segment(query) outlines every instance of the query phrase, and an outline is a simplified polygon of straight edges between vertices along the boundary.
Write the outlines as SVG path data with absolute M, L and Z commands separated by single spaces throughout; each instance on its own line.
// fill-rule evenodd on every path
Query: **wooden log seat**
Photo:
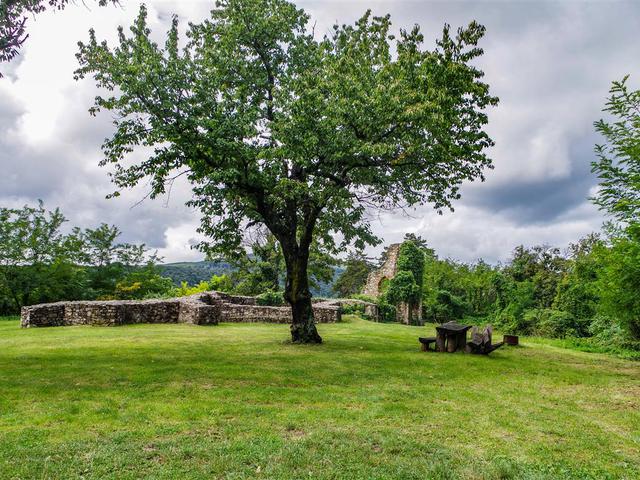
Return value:
M 471 340 L 467 345 L 467 352 L 474 354 L 480 354 L 487 355 L 505 344 L 502 342 L 492 344 L 492 336 L 493 330 L 491 325 L 489 325 L 485 328 L 483 333 L 480 333 L 477 327 L 473 327 L 471 336 Z
M 434 347 L 437 339 L 436 337 L 419 337 L 419 341 L 421 344 L 421 350 L 424 351 L 436 351 L 436 348 L 429 348 L 431 344 L 434 344 Z

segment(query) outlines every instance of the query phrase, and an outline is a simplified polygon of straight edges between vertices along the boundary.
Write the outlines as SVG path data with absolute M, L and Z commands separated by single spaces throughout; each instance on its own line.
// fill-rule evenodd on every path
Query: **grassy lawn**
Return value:
M 211 328 L 182 325 L 146 325 L 109 328 L 77 327 L 21 330 L 16 319 L 0 321 L 0 479 L 168 479 L 358 479 L 501 478 L 534 479 L 640 478 L 640 362 L 564 349 L 537 341 L 515 348 L 504 347 L 488 357 L 419 352 L 417 336 L 431 333 L 433 328 L 370 323 L 350 316 L 343 324 L 319 326 L 326 343 L 320 347 L 287 345 L 288 326 L 232 323 Z

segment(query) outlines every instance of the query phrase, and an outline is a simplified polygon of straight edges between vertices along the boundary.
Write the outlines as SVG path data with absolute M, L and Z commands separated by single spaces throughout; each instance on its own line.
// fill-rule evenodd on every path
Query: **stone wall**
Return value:
M 415 304 L 411 304 L 403 302 L 396 306 L 396 319 L 399 323 L 403 323 L 409 325 L 423 325 L 422 316 L 422 300 Z
M 255 298 L 229 295 L 217 292 L 207 292 L 186 297 L 164 300 L 130 301 L 96 301 L 64 302 L 36 305 L 22 308 L 21 323 L 22 328 L 83 325 L 106 326 L 146 323 L 184 323 L 198 325 L 215 325 L 221 322 L 262 322 L 287 324 L 291 322 L 291 310 L 289 306 L 275 307 L 257 305 Z M 355 300 L 323 300 L 313 303 L 313 309 L 316 323 L 333 323 L 341 321 L 341 304 L 359 302 Z M 377 305 L 361 302 L 365 304 L 365 312 L 377 319 Z
M 377 298 L 381 293 L 380 289 L 381 285 L 384 280 L 391 280 L 397 273 L 397 263 L 400 251 L 401 244 L 391 244 L 387 251 L 387 257 L 385 262 L 380 269 L 374 271 L 369 274 L 367 281 L 363 290 L 363 294 Z M 413 306 L 403 302 L 398 305 L 396 309 L 396 318 L 398 322 L 406 324 L 422 324 L 422 303 L 421 301 Z M 376 319 L 378 315 L 376 311 Z
M 397 270 L 397 261 L 399 254 L 401 244 L 391 244 L 387 251 L 387 257 L 385 262 L 380 269 L 371 272 L 368 276 L 367 281 L 363 290 L 363 294 L 377 298 L 380 294 L 380 286 L 384 279 L 390 280 L 395 277 Z
M 49 304 L 42 304 L 23 308 L 21 314 L 21 324 L 23 328 L 34 327 L 87 325 L 102 326 L 113 326 L 129 324 L 150 323 L 217 323 L 219 309 L 191 297 L 183 299 L 136 301 L 91 301 L 64 302 Z

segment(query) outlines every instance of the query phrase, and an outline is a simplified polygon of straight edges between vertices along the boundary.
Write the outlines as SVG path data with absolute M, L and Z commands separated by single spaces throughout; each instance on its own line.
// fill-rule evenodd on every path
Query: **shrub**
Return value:
M 604 315 L 596 315 L 589 325 L 589 334 L 593 336 L 593 341 L 597 344 L 608 349 L 619 349 L 640 351 L 640 342 L 632 340 L 629 336 L 627 331 L 617 322 L 610 318 Z
M 229 293 L 233 288 L 233 284 L 230 278 L 225 274 L 220 275 L 213 275 L 210 281 L 208 282 L 209 290 Z
M 521 335 L 533 335 L 550 338 L 581 337 L 588 336 L 590 320 L 578 319 L 570 313 L 552 309 L 528 309 L 523 311 L 517 303 L 512 303 L 498 313 L 494 319 L 495 327 L 505 333 Z
M 175 288 L 172 292 L 172 296 L 181 297 L 193 295 L 198 293 L 202 293 L 210 290 L 210 286 L 208 282 L 202 281 L 197 285 L 193 286 L 188 285 L 188 283 L 183 281 L 179 287 Z
M 266 291 L 256 297 L 257 304 L 263 306 L 281 306 L 285 303 L 284 299 L 283 292 L 279 291 Z
M 364 315 L 364 305 L 355 303 L 353 304 L 343 304 L 341 308 L 342 313 L 345 314 L 349 314 Z
M 155 265 L 150 264 L 142 268 L 133 271 L 120 281 L 116 283 L 115 291 L 114 293 L 117 298 L 126 300 L 152 298 L 161 298 L 166 296 L 172 292 L 174 288 L 171 279 L 161 276 L 157 271 Z
M 558 310 L 546 309 L 530 311 L 525 313 L 525 317 L 535 318 L 535 323 L 533 329 L 533 333 L 538 336 L 553 338 L 564 338 L 568 336 L 579 336 L 576 330 L 576 320 L 574 316 L 567 312 L 563 312 Z
M 521 304 L 516 302 L 511 302 L 502 310 L 497 313 L 494 319 L 494 324 L 496 328 L 507 334 L 526 335 L 530 335 L 536 320 L 536 317 L 531 315 L 525 317 Z
M 349 298 L 363 301 L 375 304 L 379 301 L 374 297 L 362 294 L 354 294 L 349 297 Z
M 448 321 L 455 320 L 463 318 L 466 313 L 469 309 L 467 302 L 461 297 L 453 294 L 445 290 L 439 290 L 434 296 L 423 303 L 423 317 L 428 320 L 437 323 L 444 323 Z
M 380 322 L 396 322 L 396 307 L 388 302 L 386 298 L 383 296 L 378 300 L 377 305 L 378 305 Z
M 425 261 L 425 256 L 422 250 L 412 241 L 404 241 L 400 247 L 397 263 L 397 268 L 399 272 L 411 272 L 415 283 L 421 287 L 423 284 Z M 418 291 L 416 301 L 420 300 L 421 291 Z
M 620 325 L 608 316 L 599 314 L 594 317 L 589 326 L 589 332 L 592 336 L 612 339 L 618 337 L 623 338 L 625 333 Z
M 386 293 L 386 298 L 388 302 L 396 305 L 401 302 L 414 303 L 418 302 L 420 297 L 421 289 L 416 283 L 413 272 L 408 271 L 399 271 L 389 284 L 389 287 Z

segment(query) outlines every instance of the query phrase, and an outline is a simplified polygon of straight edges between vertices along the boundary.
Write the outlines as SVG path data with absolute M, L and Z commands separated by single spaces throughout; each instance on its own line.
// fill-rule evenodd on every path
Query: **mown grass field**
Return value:
M 417 337 L 432 332 L 433 328 L 372 323 L 348 316 L 345 323 L 319 326 L 326 343 L 320 346 L 287 345 L 288 327 L 280 325 L 241 324 L 200 327 L 181 325 L 148 325 L 107 328 L 78 327 L 21 330 L 16 319 L 0 321 L 0 478 L 5 479 L 382 479 L 499 478 L 532 479 L 640 478 L 640 363 L 608 356 L 563 349 L 536 340 L 517 348 L 504 347 L 488 357 L 419 352 Z

